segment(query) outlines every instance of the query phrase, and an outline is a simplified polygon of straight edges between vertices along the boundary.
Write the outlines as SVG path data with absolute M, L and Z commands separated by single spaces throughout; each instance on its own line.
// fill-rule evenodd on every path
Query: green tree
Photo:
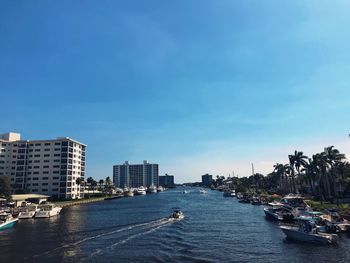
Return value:
M 0 195 L 9 200 L 11 199 L 11 189 L 9 180 L 7 176 L 0 176 Z

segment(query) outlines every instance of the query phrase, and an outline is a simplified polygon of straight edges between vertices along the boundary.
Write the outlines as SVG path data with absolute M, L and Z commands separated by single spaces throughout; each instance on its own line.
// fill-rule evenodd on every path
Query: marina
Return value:
M 348 262 L 350 258 L 347 252 L 350 247 L 350 240 L 347 233 L 339 234 L 337 245 L 323 245 L 287 240 L 277 221 L 266 220 L 262 206 L 240 204 L 236 198 L 225 198 L 221 192 L 209 190 L 205 195 L 201 194 L 198 189 L 177 187 L 177 189 L 170 189 L 161 194 L 150 194 L 82 205 L 67 207 L 63 209 L 59 216 L 38 220 L 33 219 L 21 220 L 13 227 L 0 232 L 0 262 L 36 262 L 40 261 L 81 262 L 112 262 L 112 258 L 117 258 L 122 262 L 169 262 L 192 262 L 196 261 L 213 262 L 293 262 L 308 262 L 311 256 L 315 261 L 328 262 Z M 169 221 L 169 212 L 178 206 L 185 216 L 182 220 Z M 38 238 L 46 241 L 38 244 Z M 181 194 L 184 190 L 188 191 L 187 195 Z M 15 253 L 21 248 L 21 253 Z

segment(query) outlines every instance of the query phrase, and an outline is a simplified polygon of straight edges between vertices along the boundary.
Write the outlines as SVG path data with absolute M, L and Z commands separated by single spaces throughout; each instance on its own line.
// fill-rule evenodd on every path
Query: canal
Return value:
M 183 194 L 181 187 L 160 193 L 113 200 L 65 208 L 58 217 L 46 219 L 21 220 L 13 229 L 0 232 L 0 262 L 252 262 L 256 263 L 265 262 L 350 262 L 350 238 L 346 235 L 341 235 L 339 244 L 327 246 L 308 244 L 286 241 L 284 235 L 279 229 L 277 223 L 266 220 L 261 206 L 255 206 L 248 204 L 239 204 L 236 198 L 224 198 L 220 192 L 209 190 L 207 194 L 201 194 L 197 188 L 189 188 L 188 194 Z M 185 219 L 181 221 L 171 221 L 167 219 L 173 206 L 181 207 L 185 215 Z

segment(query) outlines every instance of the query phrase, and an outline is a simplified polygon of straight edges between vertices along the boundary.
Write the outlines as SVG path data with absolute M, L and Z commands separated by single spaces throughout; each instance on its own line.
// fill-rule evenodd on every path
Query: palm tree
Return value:
M 79 176 L 76 180 L 76 184 L 80 187 L 80 185 L 84 184 L 83 183 L 83 179 L 80 177 Z M 81 192 L 82 192 L 80 188 L 80 197 L 82 197 Z
M 102 187 L 104 184 L 104 180 L 102 179 L 99 180 L 99 185 L 100 191 L 102 191 Z
M 340 154 L 339 150 L 335 149 L 334 150 L 334 146 L 328 146 L 330 147 L 325 147 L 324 152 L 325 157 L 330 166 L 329 171 L 329 180 L 333 187 L 333 191 L 334 197 L 338 198 L 337 189 L 337 185 L 340 179 L 340 176 L 337 169 L 335 169 L 335 167 L 339 166 L 345 158 L 345 154 Z
M 301 166 L 305 166 L 306 164 L 306 162 L 307 156 L 303 155 L 303 152 L 295 151 L 293 155 L 289 155 L 289 159 L 291 170 L 291 176 L 293 188 L 293 192 L 296 193 L 296 187 L 295 176 L 295 172 L 294 167 L 296 170 L 299 178 L 300 176 L 300 170 Z
M 326 198 L 327 199 L 331 197 L 331 192 L 329 178 L 327 171 L 328 171 L 330 165 L 324 152 L 313 155 L 313 159 L 316 165 L 319 172 L 319 180 L 318 184 L 319 184 L 320 195 L 322 199 Z
M 286 169 L 288 168 L 285 165 L 278 163 L 275 165 L 274 166 L 274 171 L 277 175 L 279 180 L 279 186 L 282 191 L 282 192 L 286 192 L 287 184 Z

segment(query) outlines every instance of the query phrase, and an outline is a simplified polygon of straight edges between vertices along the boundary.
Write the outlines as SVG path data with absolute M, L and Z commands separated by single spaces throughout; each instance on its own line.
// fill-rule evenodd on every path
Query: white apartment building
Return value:
M 150 164 L 146 160 L 141 164 L 131 164 L 127 161 L 121 165 L 113 165 L 113 182 L 115 186 L 120 188 L 127 187 L 135 187 L 144 186 L 148 187 L 152 185 L 158 186 L 159 168 L 159 164 Z
M 10 180 L 11 186 L 14 190 L 23 190 L 27 192 L 48 195 L 53 198 L 62 199 L 75 199 L 83 197 L 84 188 L 76 183 L 78 178 L 84 180 L 85 170 L 85 155 L 86 145 L 66 137 L 62 137 L 50 140 L 21 140 L 20 133 L 11 133 L 0 134 L 0 176 L 8 176 Z

